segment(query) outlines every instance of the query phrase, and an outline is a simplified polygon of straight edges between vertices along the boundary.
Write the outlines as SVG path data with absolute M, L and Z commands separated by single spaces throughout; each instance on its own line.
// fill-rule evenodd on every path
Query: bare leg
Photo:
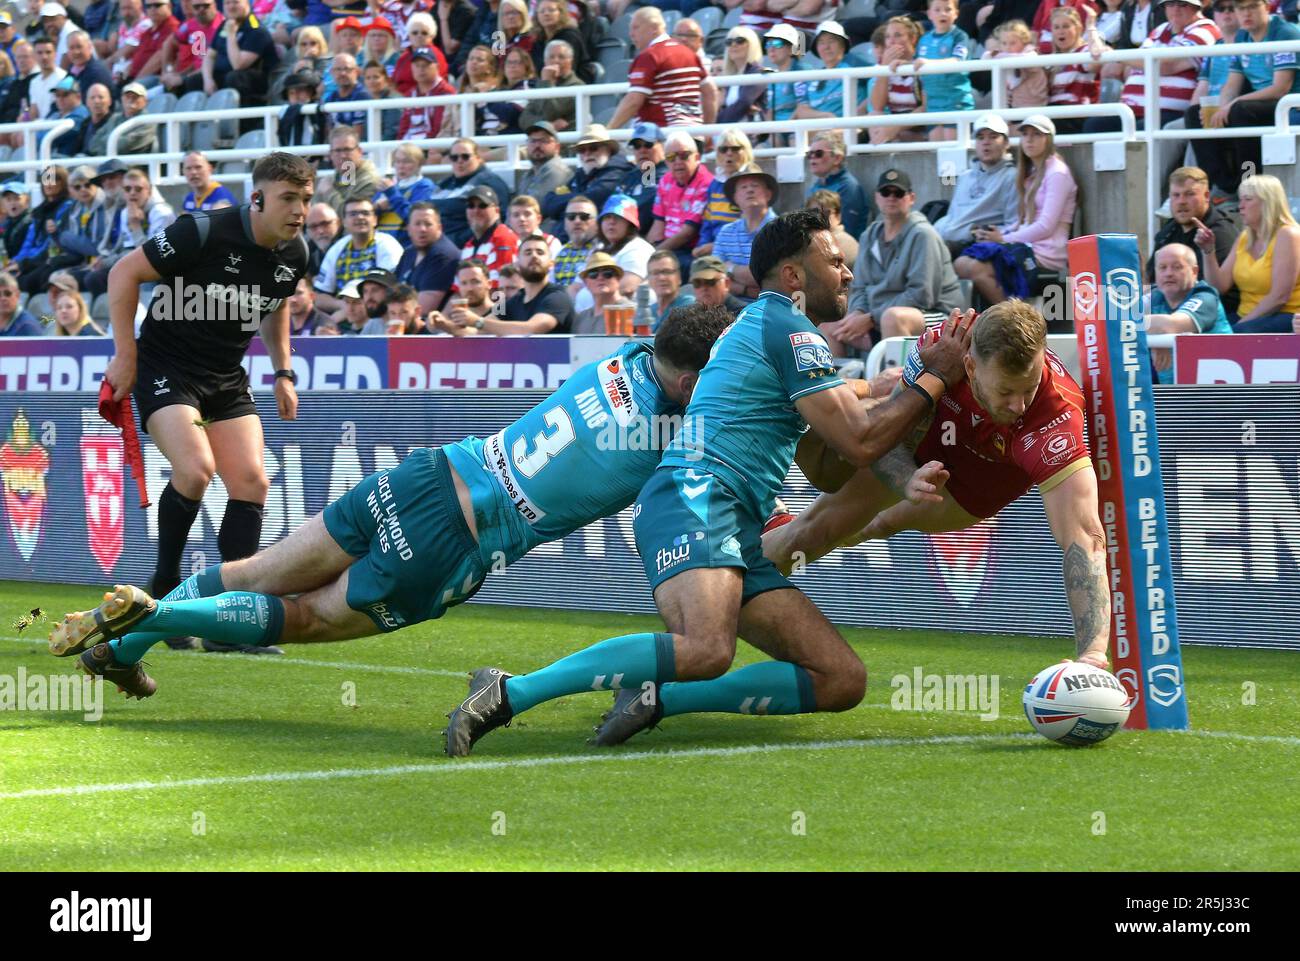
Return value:
M 862 531 L 854 542 L 873 539 L 885 539 L 904 530 L 914 530 L 926 533 L 942 533 L 963 530 L 978 524 L 983 519 L 970 514 L 958 505 L 949 491 L 943 490 L 943 503 L 914 504 L 908 501 L 899 501 L 877 515 Z
M 282 596 L 301 593 L 327 587 L 344 573 L 354 559 L 341 548 L 329 534 L 322 517 L 319 513 L 282 540 L 253 556 L 224 564 L 222 568 L 222 580 L 226 591 L 240 590 Z
M 793 521 L 763 536 L 764 554 L 784 573 L 789 573 L 797 560 L 803 563 L 810 563 L 844 544 L 858 543 L 861 539 L 859 533 L 879 512 L 895 502 L 896 496 L 877 479 L 870 469 L 863 469 L 856 472 L 846 484 L 833 494 L 822 493 L 808 509 L 798 514 Z
M 865 693 L 867 678 L 866 667 L 829 620 L 800 590 L 787 589 L 766 592 L 753 598 L 741 609 L 740 632 L 746 641 L 776 660 L 797 664 L 812 677 L 817 711 L 845 711 L 860 703 Z
M 904 336 L 917 336 L 925 331 L 925 319 L 923 313 L 918 309 L 910 307 L 889 307 L 881 317 L 881 338 Z
M 991 304 L 1003 302 L 1007 298 L 998 283 L 994 269 L 989 263 L 963 256 L 954 261 L 954 270 L 960 278 L 971 280 L 973 284 L 985 301 Z
M 201 500 L 216 469 L 214 455 L 206 432 L 195 424 L 200 420 L 199 410 L 185 405 L 172 405 L 158 410 L 149 417 L 147 426 L 152 439 L 171 466 L 170 484 L 183 496 L 192 500 Z
M 212 423 L 206 428 L 206 435 L 214 461 L 216 473 L 221 477 L 231 498 L 261 504 L 265 503 L 269 485 L 264 466 L 264 437 L 260 417 L 250 415 Z
M 340 641 L 375 635 L 379 632 L 370 617 L 349 607 L 346 598 L 347 594 L 348 574 L 346 570 L 336 580 L 325 586 L 295 598 L 284 599 L 285 622 L 281 641 L 288 643 L 312 643 Z
M 655 592 L 655 600 L 664 621 L 673 638 L 676 677 L 680 680 L 711 678 L 726 672 L 734 659 L 743 581 L 741 569 L 737 568 L 690 569 L 662 583 Z

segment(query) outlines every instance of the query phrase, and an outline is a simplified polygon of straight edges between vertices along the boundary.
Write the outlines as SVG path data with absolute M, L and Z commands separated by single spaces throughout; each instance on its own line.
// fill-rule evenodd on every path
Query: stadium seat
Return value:
M 693 13 L 692 17 L 699 25 L 702 31 L 706 36 L 711 32 L 721 26 L 724 12 L 718 7 L 711 6 L 702 8 Z
M 180 97 L 176 104 L 173 112 L 180 113 L 203 110 L 207 95 L 201 90 L 187 93 Z M 194 129 L 194 123 L 181 123 L 180 128 L 180 140 L 179 149 L 183 151 L 191 149 Z M 167 145 L 172 149 L 172 145 Z
M 19 310 L 24 309 L 27 305 L 28 300 L 30 296 L 25 292 L 19 292 Z
M 1115 103 L 1119 102 L 1123 84 L 1121 80 L 1116 78 L 1106 78 L 1101 81 L 1100 92 L 1100 103 Z
M 739 25 L 743 11 L 740 5 L 728 11 L 723 20 L 723 25 L 728 28 Z
M 238 108 L 240 104 L 240 97 L 238 91 L 228 88 L 218 90 L 208 97 L 204 110 L 215 112 L 222 112 Z M 239 136 L 239 119 L 221 119 L 219 123 L 216 135 L 216 146 L 227 147 L 235 142 Z
M 167 92 L 163 92 L 154 96 L 148 103 L 144 112 L 147 114 L 152 114 L 169 113 L 174 111 L 178 102 L 176 95 Z
M 679 10 L 664 10 L 662 13 L 665 23 L 665 30 L 671 36 L 675 25 L 684 17 Z
M 622 41 L 630 43 L 630 33 L 631 13 L 629 12 L 624 14 L 610 26 L 608 37 L 618 39 Z
M 42 293 L 31 296 L 26 307 L 30 313 L 39 320 L 43 316 L 49 316 L 52 312 L 47 293 Z
M 628 74 L 632 61 L 628 60 L 620 60 L 607 65 L 603 65 L 604 78 L 601 82 L 608 83 L 625 82 L 628 78 Z
M 629 59 L 629 52 L 622 41 L 612 40 L 605 40 L 597 50 L 596 60 L 604 66 L 607 72 L 612 64 L 623 62 Z
M 870 17 L 875 15 L 877 7 L 876 0 L 851 0 L 841 8 L 836 20 L 843 20 L 860 17 Z
M 871 43 L 861 43 L 851 48 L 850 54 L 857 57 L 868 65 L 875 65 L 875 50 Z
M 108 294 L 104 293 L 95 297 L 91 310 L 91 318 L 102 326 L 111 322 L 110 317 L 110 303 Z
M 592 75 L 590 83 L 595 84 L 599 84 L 607 82 L 607 73 L 603 65 L 598 62 L 590 62 L 590 68 Z
M 730 29 L 720 26 L 710 31 L 707 35 L 705 43 L 705 49 L 708 54 L 713 57 L 722 57 L 725 53 L 725 41 Z

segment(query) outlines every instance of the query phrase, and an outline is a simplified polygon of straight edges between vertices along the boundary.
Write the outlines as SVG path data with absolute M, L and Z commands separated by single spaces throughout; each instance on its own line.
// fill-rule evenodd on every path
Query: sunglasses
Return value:
M 742 147 L 735 145 L 722 145 L 716 148 L 718 153 L 742 153 Z
M 895 187 L 886 187 L 880 189 L 878 192 L 882 197 L 894 199 L 899 199 L 904 197 L 907 193 L 903 189 Z
M 466 203 L 467 209 L 479 209 L 484 210 L 488 209 L 490 205 L 481 201 L 475 200 L 471 200 Z
M 4 287 L 0 287 L 0 296 L 9 297 L 15 297 L 18 295 L 18 291 L 12 288 Z
M 665 159 L 671 162 L 679 160 L 688 160 L 693 157 L 698 156 L 693 152 L 687 152 L 681 151 L 667 154 Z
M 765 42 L 765 49 L 772 49 L 790 45 L 788 41 L 777 39 L 770 39 Z
M 709 286 L 709 287 L 718 285 L 720 282 L 720 278 L 707 279 L 701 278 L 697 278 L 690 280 L 693 287 Z
M 565 216 L 566 220 L 573 220 L 585 222 L 593 219 L 593 214 L 582 212 L 566 212 Z
M 469 153 L 453 153 L 448 155 L 453 162 L 464 162 L 469 160 L 474 156 Z
M 738 46 L 747 45 L 748 41 L 742 37 L 733 37 L 726 40 L 726 46 Z
M 829 152 L 824 149 L 816 149 L 814 150 L 808 150 L 805 157 L 812 159 L 821 159 Z
M 648 142 L 640 140 L 634 140 L 629 143 L 630 147 L 635 150 L 648 149 L 656 145 L 652 142 Z
M 614 279 L 618 277 L 618 272 L 611 268 L 601 268 L 588 271 L 585 276 L 590 279 L 598 279 L 603 280 Z

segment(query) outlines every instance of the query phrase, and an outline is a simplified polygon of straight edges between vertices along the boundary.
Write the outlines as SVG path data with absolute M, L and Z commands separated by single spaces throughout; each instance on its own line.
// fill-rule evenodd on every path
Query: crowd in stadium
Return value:
M 306 228 L 312 267 L 290 304 L 295 334 L 421 334 L 461 336 L 605 332 L 608 305 L 633 303 L 638 327 L 652 329 L 673 307 L 699 301 L 738 310 L 759 292 L 748 266 L 752 239 L 780 210 L 778 181 L 756 162 L 746 120 L 836 118 L 843 114 L 843 81 L 716 86 L 710 76 L 1085 51 L 1089 63 L 1006 72 L 1006 102 L 1017 109 L 1122 100 L 1143 121 L 1142 63 L 1099 62 L 1104 49 L 1300 40 L 1294 0 L 1102 0 L 887 1 L 841 8 L 839 0 L 662 0 L 656 8 L 629 0 L 368 0 L 99 0 L 80 7 L 28 0 L 21 13 L 0 13 L 0 123 L 69 118 L 35 190 L 15 178 L 0 188 L 0 336 L 105 334 L 108 272 L 116 261 L 183 212 L 238 203 L 200 150 L 186 156 L 182 169 L 191 189 L 177 211 L 130 157 L 160 149 L 152 124 L 126 130 L 114 158 L 103 160 L 109 135 L 121 123 L 177 95 L 223 96 L 216 106 L 280 104 L 279 145 L 328 145 Z M 1012 128 L 995 112 L 982 112 L 974 124 L 975 155 L 949 198 L 917 197 L 906 170 L 891 168 L 866 185 L 847 169 L 846 133 L 830 129 L 809 136 L 803 205 L 824 210 L 855 276 L 848 315 L 822 328 L 838 355 L 867 349 L 882 337 L 913 333 L 956 307 L 1038 295 L 1064 280 L 1066 243 L 1076 225 L 1077 180 L 1055 143 L 1060 134 L 1117 129 L 1118 118 L 1057 119 L 1034 113 Z M 1192 140 L 1184 162 L 1169 172 L 1163 224 L 1147 266 L 1153 331 L 1300 332 L 1300 230 L 1281 182 L 1260 174 L 1260 139 Z M 1300 90 L 1296 53 L 1161 61 L 1160 122 L 1165 128 L 1268 125 L 1280 97 Z M 406 143 L 392 151 L 391 171 L 377 170 L 364 144 L 365 110 L 303 114 L 303 104 L 581 85 L 626 76 L 629 90 L 599 122 L 578 131 L 571 97 L 478 103 L 472 130 L 461 129 L 461 112 L 445 106 L 384 110 L 384 139 L 460 138 L 445 152 Z M 861 114 L 977 110 L 991 74 L 896 74 L 861 85 Z M 505 134 L 524 137 L 514 189 L 486 164 L 511 157 L 474 139 Z M 862 142 L 952 139 L 955 126 L 871 127 Z M 702 121 L 734 124 L 709 142 L 677 127 Z M 451 175 L 433 180 L 421 171 L 429 164 L 450 164 Z M 30 133 L 0 134 L 0 147 L 17 148 Z M 724 15 L 739 6 L 739 22 L 723 27 Z M 631 128 L 625 145 L 610 131 Z

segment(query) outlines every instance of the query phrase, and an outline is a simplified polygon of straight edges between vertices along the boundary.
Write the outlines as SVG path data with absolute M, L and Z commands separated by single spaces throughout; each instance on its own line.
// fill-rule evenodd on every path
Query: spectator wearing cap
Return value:
M 357 332 L 364 335 L 384 335 L 386 331 L 387 302 L 397 285 L 396 279 L 392 272 L 379 268 L 371 268 L 355 280 L 365 310 L 366 322 Z
M 774 70 L 781 73 L 800 71 L 807 69 L 802 59 L 804 48 L 803 34 L 788 24 L 778 23 L 764 33 L 764 48 L 769 62 Z M 769 85 L 769 119 L 780 121 L 792 119 L 799 105 L 803 84 L 784 82 Z
M 12 66 L 17 68 L 18 64 L 14 52 L 14 48 L 19 38 L 15 29 L 12 16 L 8 11 L 0 11 L 0 49 L 8 58 Z
M 334 20 L 330 32 L 327 62 L 340 53 L 347 53 L 356 58 L 363 56 L 364 44 L 364 26 L 356 16 L 351 15 Z M 336 85 L 331 70 L 325 68 L 322 72 L 323 84 L 322 97 L 327 96 L 334 92 Z M 314 66 L 320 71 L 322 65 L 319 63 Z
M 340 53 L 335 55 L 331 65 L 331 74 L 335 82 L 335 89 L 321 100 L 322 106 L 359 102 L 370 99 L 360 81 L 360 71 L 356 58 L 346 53 Z M 366 122 L 366 112 L 362 110 L 348 110 L 327 113 L 332 124 L 353 126 L 363 130 Z
M 373 197 L 375 208 L 379 216 L 379 230 L 394 237 L 405 247 L 409 241 L 404 227 L 412 205 L 418 201 L 428 201 L 434 190 L 434 183 L 422 175 L 421 170 L 425 160 L 424 150 L 414 144 L 404 143 L 393 151 L 394 175 L 380 180 L 379 189 Z
M 734 128 L 722 132 L 714 149 L 717 163 L 709 190 L 699 236 L 693 251 L 693 256 L 702 256 L 713 252 L 714 242 L 723 226 L 735 221 L 741 214 L 739 208 L 731 201 L 725 189 L 728 179 L 751 164 L 753 160 L 752 146 L 748 137 L 742 130 Z
M 122 200 L 118 205 L 104 242 L 101 246 L 101 255 L 84 278 L 79 274 L 80 267 L 73 272 L 81 282 L 82 289 L 95 296 L 107 292 L 109 273 L 116 262 L 144 244 L 147 239 L 170 225 L 176 218 L 174 210 L 153 187 L 148 172 L 142 168 L 134 167 L 127 170 L 122 178 L 121 190 Z M 110 190 L 102 166 L 96 180 L 103 184 L 106 192 Z
M 596 205 L 602 205 L 617 189 L 633 168 L 620 154 L 618 145 L 602 124 L 592 124 L 584 131 L 575 148 L 580 164 L 569 182 L 554 189 L 542 202 L 543 220 L 554 223 L 557 235 L 567 239 L 563 224 L 559 223 L 560 216 L 570 198 L 579 195 L 588 196 Z
M 574 72 L 575 54 L 573 46 L 564 40 L 557 39 L 549 42 L 545 47 L 543 64 L 535 85 L 537 89 L 563 88 L 583 85 L 583 79 Z M 576 102 L 574 97 L 561 95 L 551 98 L 529 99 L 520 116 L 520 126 L 526 130 L 540 122 L 549 122 L 558 131 L 570 130 L 575 126 Z
M 224 0 L 223 8 L 226 19 L 218 33 L 216 41 L 207 52 L 200 75 L 186 79 L 185 91 L 201 89 L 210 95 L 220 88 L 232 88 L 239 93 L 241 107 L 262 105 L 266 100 L 269 73 L 275 68 L 279 58 L 271 34 L 252 16 L 249 0 Z
M 511 193 L 502 180 L 486 168 L 477 143 L 472 140 L 463 138 L 454 142 L 448 154 L 452 167 L 452 175 L 438 183 L 431 199 L 440 212 L 444 231 L 453 243 L 463 246 L 472 234 L 466 216 L 466 202 L 472 190 L 481 185 L 489 187 L 498 199 L 509 198 Z
M 20 306 L 20 290 L 14 276 L 7 272 L 0 272 L 0 337 L 43 336 L 45 332 L 40 323 L 35 317 Z
M 624 126 L 633 118 L 663 126 L 698 124 L 716 117 L 716 88 L 706 83 L 707 75 L 695 52 L 667 35 L 663 14 L 656 7 L 642 7 L 633 14 L 629 30 L 630 37 L 639 52 L 629 69 L 628 80 L 631 90 L 620 100 L 609 126 L 616 128 Z
M 316 335 L 321 327 L 334 326 L 330 318 L 315 306 L 316 295 L 309 276 L 305 275 L 298 278 L 294 294 L 288 298 L 290 332 L 291 336 L 305 336 Z
M 22 181 L 9 181 L 0 188 L 0 205 L 3 205 L 4 220 L 0 238 L 6 259 L 14 258 L 23 245 L 31 220 L 31 213 L 29 209 L 30 195 Z
M 519 237 L 501 220 L 501 201 L 495 191 L 484 183 L 472 188 L 466 199 L 466 214 L 470 235 L 463 245 L 461 251 L 461 260 L 478 259 L 487 265 L 490 281 L 495 289 L 499 267 L 515 260 L 519 245 Z
M 753 299 L 758 296 L 761 290 L 749 270 L 750 252 L 756 235 L 761 228 L 777 217 L 770 207 L 778 191 L 777 180 L 753 162 L 726 181 L 726 198 L 742 211 L 740 217 L 721 228 L 712 252 L 725 263 L 731 282 L 731 292 L 738 297 Z
M 995 225 L 975 229 L 976 244 L 957 259 L 954 265 L 959 276 L 971 280 L 988 303 L 998 303 L 1011 294 L 1035 296 L 1049 283 L 1055 282 L 1066 265 L 1066 248 L 1076 208 L 1077 185 L 1069 168 L 1056 150 L 1054 123 L 1044 115 L 1032 115 L 1021 121 L 1017 181 L 1017 214 L 1015 222 L 1003 228 Z M 1025 285 L 1025 291 L 1007 290 L 1001 282 L 1018 274 Z M 997 267 L 1008 256 L 1013 257 L 1017 270 L 1002 274 Z M 1031 256 L 1025 258 L 1022 246 L 1029 245 Z
M 391 236 L 377 232 L 374 206 L 370 197 L 354 197 L 344 204 L 343 222 L 345 234 L 326 253 L 314 283 L 318 293 L 318 303 L 323 310 L 333 313 L 343 306 L 338 299 L 338 291 L 351 280 L 363 277 L 369 271 L 375 269 L 392 272 L 404 254 L 401 244 Z
M 95 57 L 94 47 L 90 35 L 83 30 L 75 29 L 69 34 L 67 41 L 68 47 L 67 53 L 68 73 L 76 79 L 84 103 L 92 85 L 99 83 L 109 86 L 113 83 L 111 73 L 104 63 Z
M 568 182 L 570 175 L 569 167 L 560 157 L 561 148 L 556 127 L 544 120 L 536 120 L 527 127 L 525 149 L 530 167 L 520 175 L 516 183 L 516 193 L 534 198 L 544 198 L 554 189 Z
M 507 211 L 507 224 L 519 238 L 541 232 L 546 238 L 553 258 L 558 255 L 563 243 L 557 238 L 541 229 L 541 221 L 540 206 L 534 196 L 519 193 L 510 201 Z
M 318 190 L 317 195 L 343 217 L 346 202 L 352 199 L 363 198 L 370 202 L 379 186 L 379 175 L 372 162 L 365 157 L 360 147 L 360 133 L 356 128 L 346 125 L 339 125 L 332 130 L 329 137 L 329 156 L 333 172 L 329 191 Z
M 407 23 L 407 38 L 395 64 L 390 72 L 393 84 L 401 96 L 412 96 L 416 85 L 413 64 L 415 51 L 429 50 L 437 69 L 437 75 L 446 80 L 449 74 L 448 60 L 436 42 L 439 32 L 436 22 L 427 12 L 419 12 L 412 15 Z
M 623 272 L 619 287 L 625 297 L 633 297 L 647 276 L 649 259 L 655 248 L 639 234 L 639 211 L 634 201 L 625 195 L 615 194 L 610 197 L 602 208 L 599 223 L 603 251 L 616 260 Z M 586 292 L 580 289 L 575 296 L 575 309 L 582 310 L 589 306 Z
M 402 110 L 398 131 L 398 139 L 407 140 L 434 138 L 443 135 L 454 119 L 454 112 L 444 105 L 409 107 Z M 425 47 L 412 52 L 410 63 L 413 77 L 413 86 L 408 96 L 420 97 L 454 95 L 456 91 L 441 75 L 434 48 Z
M 574 303 L 563 288 L 549 280 L 552 263 L 548 244 L 541 234 L 533 234 L 519 242 L 517 263 L 524 281 L 524 289 L 506 300 L 502 320 L 483 318 L 479 333 L 498 335 L 536 334 L 570 334 L 574 315 Z
M 418 293 L 408 285 L 394 282 L 383 301 L 383 312 L 378 316 L 371 318 L 361 332 L 365 336 L 408 336 L 424 333 L 424 324 L 419 306 Z
M 648 283 L 657 300 L 656 317 L 653 327 L 655 331 L 673 309 L 688 306 L 696 302 L 692 287 L 683 285 L 680 269 L 675 255 L 667 251 L 656 251 L 648 260 Z
M 205 51 L 214 45 L 225 19 L 217 7 L 217 0 L 191 0 L 189 8 L 192 13 L 163 44 L 160 81 L 164 88 L 170 92 L 182 91 L 186 77 L 202 70 L 201 55 L 196 51 Z
M 849 312 L 842 320 L 821 325 L 822 332 L 840 343 L 866 349 L 875 339 L 921 333 L 928 320 L 938 320 L 961 305 L 960 285 L 952 265 L 951 256 L 941 237 L 920 212 L 913 210 L 915 197 L 909 177 L 902 171 L 890 169 L 883 172 L 877 184 L 876 201 L 882 216 L 870 225 L 862 237 L 848 303 Z
M 292 72 L 284 81 L 283 92 L 287 102 L 280 114 L 277 127 L 278 143 L 282 146 L 308 146 L 328 143 L 327 116 L 319 111 L 308 114 L 303 112 L 302 107 L 315 102 L 321 82 L 319 75 L 312 71 Z
M 1198 275 L 1198 251 L 1181 243 L 1171 243 L 1155 252 L 1155 282 L 1143 307 L 1142 319 L 1149 334 L 1232 333 L 1218 290 Z M 1168 348 L 1150 348 L 1157 380 L 1164 384 L 1172 383 L 1172 351 Z
M 51 147 L 52 156 L 60 157 L 69 157 L 76 154 L 81 144 L 82 128 L 89 116 L 88 110 L 81 102 L 81 93 L 74 77 L 67 75 L 54 88 L 55 105 L 45 119 L 52 120 L 65 120 L 73 122 L 73 127 L 53 140 Z M 37 135 L 38 145 L 44 138 L 44 132 Z
M 762 120 L 765 114 L 767 99 L 767 84 L 752 83 L 744 85 L 734 85 L 723 88 L 716 123 L 725 124 Z M 763 50 L 761 41 L 750 27 L 734 26 L 727 33 L 725 43 L 725 56 L 720 73 L 726 77 L 762 73 Z M 717 60 L 713 67 L 717 70 Z
M 127 120 L 144 112 L 148 103 L 147 91 L 143 85 L 133 82 L 123 87 L 120 102 L 120 109 L 111 114 L 107 121 L 101 124 L 91 138 L 89 154 L 101 156 L 107 154 L 108 141 L 112 132 Z M 124 155 L 155 152 L 157 148 L 157 126 L 149 124 L 143 124 L 127 130 L 118 140 L 117 153 Z
M 705 306 L 721 306 L 734 315 L 743 310 L 747 303 L 731 294 L 725 264 L 717 257 L 711 255 L 695 259 L 691 264 L 689 278 L 695 301 Z
M 67 9 L 61 4 L 56 2 L 46 2 L 41 5 L 39 13 L 44 34 L 50 37 L 56 41 L 56 59 L 61 65 L 68 50 L 67 44 L 69 35 L 80 29 L 77 25 L 70 20 Z
M 460 249 L 443 234 L 441 223 L 436 207 L 428 200 L 411 203 L 407 221 L 407 230 L 410 242 L 394 271 L 398 281 L 412 286 L 417 290 L 422 310 L 427 311 L 440 308 L 456 279 L 457 266 L 461 260 Z
M 565 209 L 564 218 L 569 239 L 561 248 L 554 261 L 551 279 L 556 283 L 569 289 L 571 294 L 576 297 L 580 290 L 579 272 L 588 259 L 591 253 L 600 248 L 602 243 L 598 220 L 599 210 L 589 198 L 580 195 L 570 199 Z
M 338 298 L 344 306 L 332 315 L 327 315 L 336 332 L 341 335 L 359 335 L 369 320 L 366 307 L 360 291 L 360 280 L 353 280 L 344 286 L 339 292 Z
M 176 31 L 180 25 L 172 10 L 172 4 L 167 0 L 144 0 L 144 11 L 150 25 L 143 33 L 124 75 L 128 81 L 140 81 L 146 78 L 160 76 L 163 64 L 163 49 L 166 42 Z
M 591 255 L 579 275 L 591 305 L 581 310 L 575 306 L 576 314 L 570 332 L 575 335 L 605 334 L 604 307 L 624 301 L 619 285 L 625 273 L 615 259 L 603 251 L 597 251 Z
M 870 201 L 860 181 L 846 168 L 847 150 L 843 137 L 836 132 L 832 131 L 817 136 L 810 144 L 808 151 L 808 169 L 814 179 L 808 190 L 809 195 L 818 190 L 831 190 L 840 196 L 844 228 L 852 237 L 859 238 L 871 219 Z
M 690 262 L 692 249 L 698 239 L 713 175 L 701 164 L 697 144 L 689 134 L 678 131 L 670 135 L 667 142 L 666 158 L 669 164 L 669 171 L 659 182 L 654 210 L 655 221 L 646 238 L 658 248 L 675 251 L 684 270 Z
M 974 229 L 979 226 L 1010 224 L 1016 219 L 1016 166 L 1009 152 L 1008 126 L 1002 117 L 992 112 L 979 116 L 975 123 L 974 163 L 958 177 L 954 194 L 947 211 L 934 225 L 955 258 L 974 241 Z
M 810 81 L 796 85 L 799 102 L 793 113 L 794 119 L 807 119 L 845 116 L 844 82 L 839 80 Z M 823 65 L 822 69 L 867 66 L 856 57 L 849 54 L 851 42 L 844 27 L 838 21 L 828 20 L 818 26 L 814 39 L 814 49 Z
M 210 210 L 237 205 L 237 200 L 231 191 L 213 179 L 213 166 L 202 152 L 197 150 L 187 153 L 182 162 L 182 173 L 191 189 L 184 199 L 182 205 L 183 211 Z
M 68 74 L 58 66 L 55 54 L 55 44 L 50 38 L 41 36 L 37 38 L 32 44 L 39 73 L 32 76 L 28 84 L 28 100 L 31 112 L 30 119 L 46 118 L 55 105 L 53 95 L 54 88 Z
M 632 154 L 632 168 L 625 176 L 617 191 L 632 197 L 638 207 L 642 233 L 647 233 L 653 222 L 653 209 L 657 194 L 657 185 L 668 172 L 663 149 L 664 133 L 657 125 L 640 121 L 633 128 L 629 144 Z

